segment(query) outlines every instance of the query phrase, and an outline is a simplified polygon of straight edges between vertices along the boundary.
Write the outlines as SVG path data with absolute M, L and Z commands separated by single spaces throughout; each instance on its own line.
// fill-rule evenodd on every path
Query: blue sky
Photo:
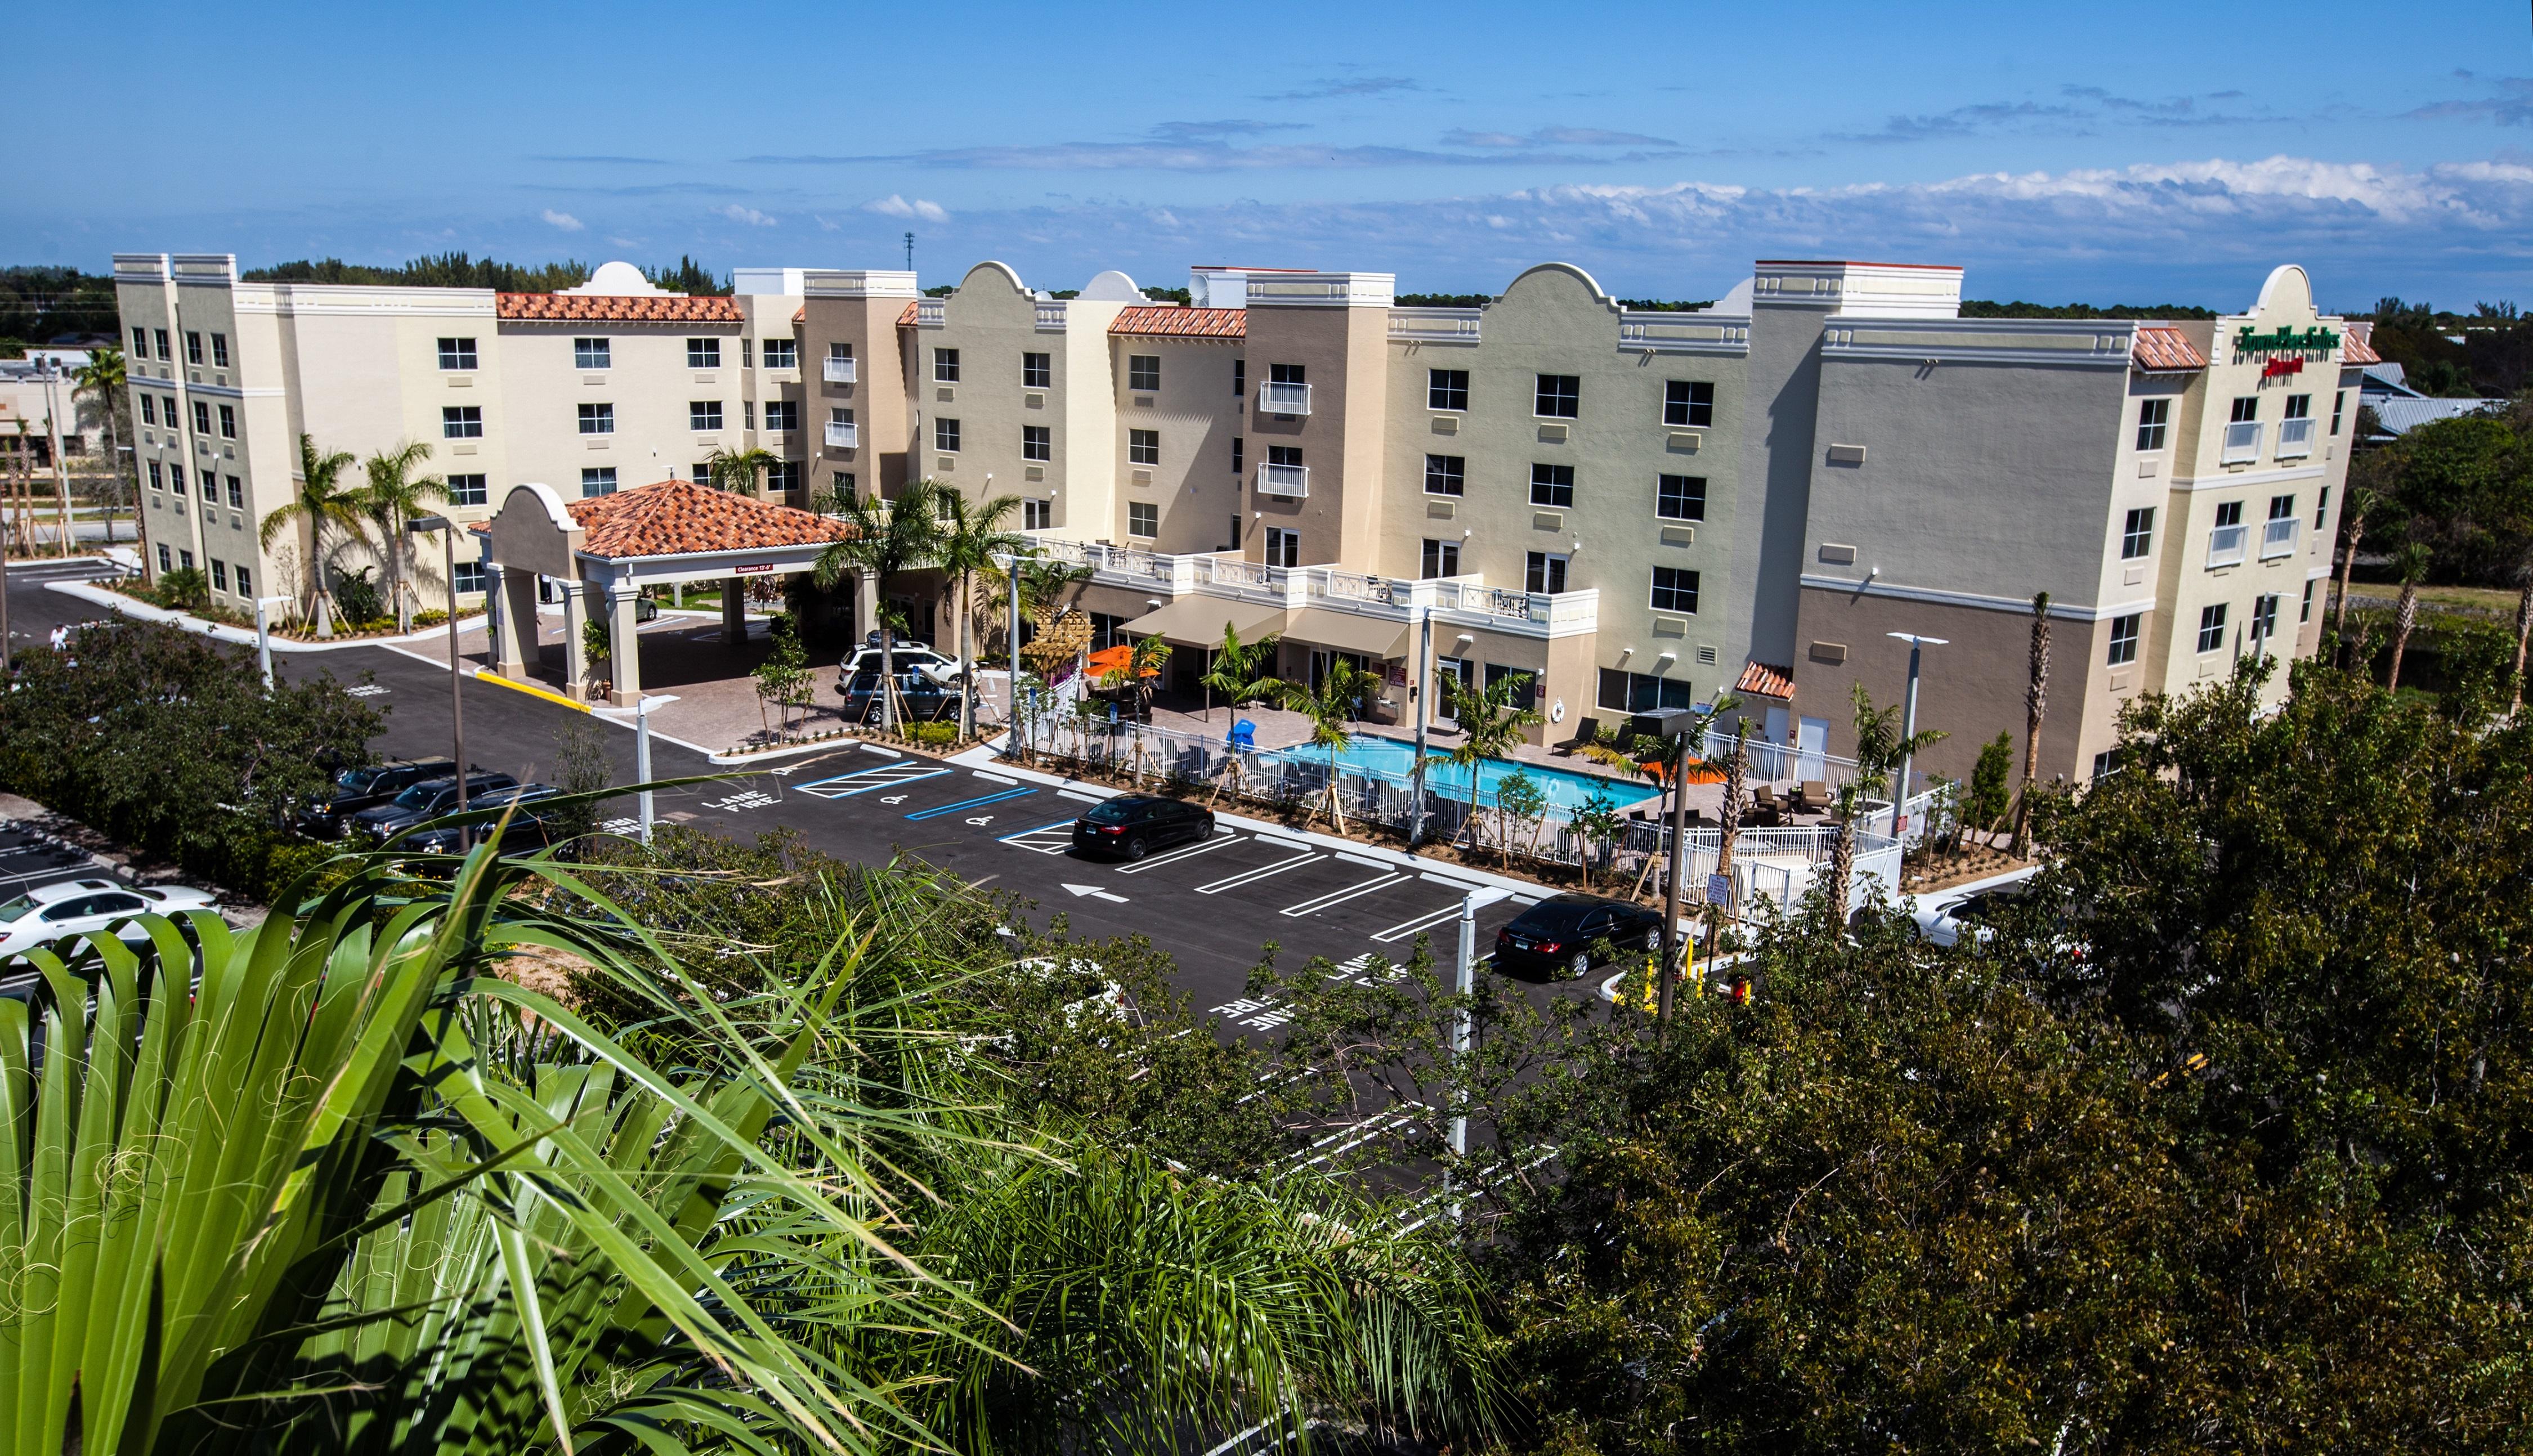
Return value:
M 45 57 L 51 108 L 20 109 L 19 179 L 0 217 L 0 261 L 103 267 L 112 251 L 232 251 L 249 264 L 313 255 L 384 262 L 452 248 L 506 258 L 897 267 L 910 228 L 926 284 L 991 256 L 1042 288 L 1075 286 L 1103 265 L 1176 284 L 1193 262 L 1393 270 L 1403 291 L 1494 291 L 1531 262 L 1578 262 L 1621 297 L 1713 297 L 1761 257 L 1832 256 L 1967 264 L 1973 297 L 2241 306 L 2274 262 L 2305 262 L 2326 304 L 2361 308 L 2386 292 L 2447 305 L 2533 297 L 2533 29 L 2521 0 L 2388 12 L 2381 5 L 1862 6 L 1314 5 L 1268 7 L 670 5 L 199 6 L 37 7 L 13 22 L 21 53 Z

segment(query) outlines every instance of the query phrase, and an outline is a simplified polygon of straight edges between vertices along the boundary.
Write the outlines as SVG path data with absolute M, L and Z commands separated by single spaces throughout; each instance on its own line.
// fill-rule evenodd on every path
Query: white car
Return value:
M 172 914 L 193 909 L 217 910 L 216 900 L 206 892 L 183 887 L 134 887 L 103 879 L 85 879 L 53 884 L 26 892 L 0 905 L 0 962 L 49 942 L 94 930 L 103 930 L 120 920 L 147 913 Z M 127 923 L 119 933 L 127 941 L 146 940 L 146 931 Z
M 1917 896 L 1912 913 L 1921 939 L 1936 945 L 1949 947 L 1968 941 L 1983 945 L 1995 935 L 1989 922 L 2024 894 L 2028 887 L 2026 876 L 2002 883 L 1992 882 Z

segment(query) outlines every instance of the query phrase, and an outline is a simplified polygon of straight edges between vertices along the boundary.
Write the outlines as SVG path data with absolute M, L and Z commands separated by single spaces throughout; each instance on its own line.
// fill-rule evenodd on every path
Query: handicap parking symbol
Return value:
M 993 820 L 994 816 L 990 815 L 969 817 L 966 822 L 972 826 L 982 827 L 990 825 Z
M 893 805 L 903 803 L 909 795 L 903 794 L 883 797 L 880 802 Z

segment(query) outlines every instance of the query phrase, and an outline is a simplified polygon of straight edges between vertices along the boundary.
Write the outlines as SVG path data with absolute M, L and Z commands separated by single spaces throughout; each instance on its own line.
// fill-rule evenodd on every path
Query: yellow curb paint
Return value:
M 474 674 L 476 680 L 489 682 L 585 714 L 592 711 L 589 705 L 541 688 L 488 672 L 480 670 Z

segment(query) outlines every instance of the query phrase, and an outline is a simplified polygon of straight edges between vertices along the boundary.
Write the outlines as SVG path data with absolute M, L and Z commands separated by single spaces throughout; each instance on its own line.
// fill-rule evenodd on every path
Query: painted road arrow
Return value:
M 1062 887 L 1077 898 L 1088 897 L 1118 903 L 1128 903 L 1128 898 L 1113 894 L 1094 886 L 1066 883 Z

